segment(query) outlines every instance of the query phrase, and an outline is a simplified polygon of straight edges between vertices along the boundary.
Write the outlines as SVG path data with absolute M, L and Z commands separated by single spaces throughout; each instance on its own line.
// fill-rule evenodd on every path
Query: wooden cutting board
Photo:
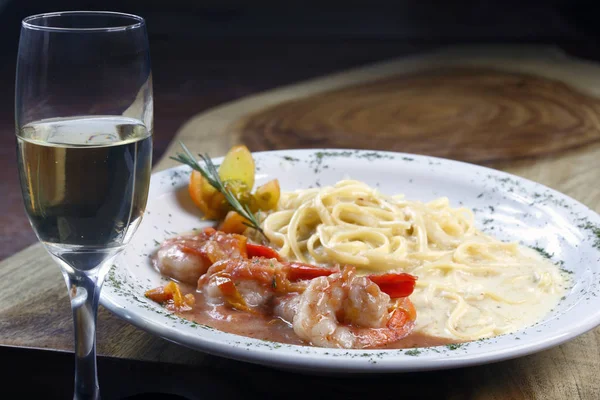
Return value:
M 253 150 L 329 147 L 391 150 L 439 156 L 490 166 L 537 181 L 577 199 L 596 211 L 600 210 L 600 81 L 600 66 L 571 58 L 554 49 L 535 47 L 448 48 L 438 52 L 371 65 L 252 96 L 212 109 L 193 118 L 182 127 L 165 155 L 156 166 L 157 171 L 176 164 L 167 158 L 177 150 L 179 139 L 194 151 L 220 157 L 235 143 L 245 143 Z M 453 371 L 402 375 L 383 386 L 399 386 L 406 397 L 501 399 L 515 398 L 564 399 L 600 399 L 600 381 L 596 378 L 600 365 L 600 332 L 598 328 L 561 346 L 533 355 L 495 364 Z M 60 273 L 40 245 L 35 245 L 1 262 L 0 270 L 0 345 L 39 347 L 72 351 L 71 317 L 67 295 Z M 206 367 L 224 364 L 251 379 L 259 379 L 264 369 L 190 351 L 138 330 L 101 309 L 99 316 L 98 350 L 101 355 L 169 362 Z M 314 385 L 341 393 L 353 393 L 352 382 L 334 379 Z M 286 393 L 286 388 L 306 378 L 288 373 L 279 382 L 272 382 L 274 395 Z M 359 384 L 375 384 L 375 377 Z

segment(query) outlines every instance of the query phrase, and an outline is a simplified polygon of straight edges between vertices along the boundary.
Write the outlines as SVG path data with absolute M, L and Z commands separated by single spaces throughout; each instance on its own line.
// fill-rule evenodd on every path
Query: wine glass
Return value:
M 126 246 L 141 221 L 147 201 L 151 167 L 153 116 L 152 83 L 148 41 L 144 18 L 133 15 L 113 12 L 72 11 L 36 15 L 25 18 L 22 22 L 16 73 L 16 128 L 19 174 L 26 212 L 37 236 L 61 269 L 68 287 L 73 312 L 76 364 L 74 399 L 99 399 L 95 345 L 97 307 L 101 288 L 112 261 Z

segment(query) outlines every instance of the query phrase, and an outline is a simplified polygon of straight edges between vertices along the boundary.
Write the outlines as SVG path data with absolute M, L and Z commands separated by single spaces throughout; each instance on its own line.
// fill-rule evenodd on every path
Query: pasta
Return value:
M 532 250 L 514 243 L 504 243 L 476 229 L 473 211 L 466 208 L 451 208 L 448 198 L 440 198 L 427 203 L 406 200 L 403 195 L 387 196 L 359 181 L 343 180 L 333 186 L 282 193 L 278 208 L 262 217 L 261 225 L 272 246 L 286 259 L 322 265 L 352 264 L 365 273 L 399 270 L 418 276 L 417 286 L 411 298 L 418 311 L 416 330 L 429 335 L 460 340 L 473 340 L 513 331 L 538 321 L 557 303 L 565 290 L 566 278 L 557 267 Z

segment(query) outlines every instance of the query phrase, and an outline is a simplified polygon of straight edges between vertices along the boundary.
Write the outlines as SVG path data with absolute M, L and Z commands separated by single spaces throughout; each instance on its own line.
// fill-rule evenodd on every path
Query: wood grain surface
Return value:
M 437 155 L 485 164 L 534 180 L 561 191 L 599 212 L 600 208 L 600 154 L 599 131 L 600 67 L 569 58 L 551 49 L 537 48 L 501 48 L 500 49 L 455 49 L 373 65 L 278 89 L 223 105 L 193 118 L 180 131 L 176 137 L 195 151 L 220 156 L 234 143 L 246 142 L 256 149 L 303 147 L 357 147 L 398 150 Z M 235 379 L 245 379 L 257 394 L 259 382 L 269 382 L 270 397 L 287 395 L 290 387 L 297 387 L 310 378 L 312 390 L 331 392 L 334 398 L 359 398 L 368 393 L 365 389 L 376 387 L 383 393 L 396 389 L 404 398 L 479 399 L 600 399 L 600 381 L 596 378 L 600 365 L 600 329 L 596 329 L 560 346 L 534 355 L 488 365 L 438 372 L 354 378 L 350 380 L 342 377 L 314 378 L 231 361 L 189 350 L 136 329 L 102 309 L 99 316 L 98 353 L 118 357 L 175 363 L 230 372 Z M 35 245 L 0 263 L 0 344 L 71 351 L 71 317 L 62 276 L 40 245 Z M 175 140 L 155 169 L 160 170 L 175 164 L 168 158 L 178 146 Z
M 247 116 L 229 129 L 254 151 L 285 148 L 325 147 L 371 149 L 383 149 L 436 156 L 478 163 L 541 156 L 593 143 L 600 139 L 600 100 L 579 92 L 562 82 L 532 75 L 484 68 L 456 67 L 427 70 L 401 74 L 285 102 Z

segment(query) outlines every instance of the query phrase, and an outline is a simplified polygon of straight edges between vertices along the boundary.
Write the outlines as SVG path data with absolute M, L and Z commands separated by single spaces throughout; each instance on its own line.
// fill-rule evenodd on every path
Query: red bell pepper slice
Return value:
M 256 257 L 273 258 L 277 259 L 278 261 L 282 261 L 280 255 L 272 248 L 265 246 L 248 243 L 247 242 L 246 247 L 248 258 Z
M 375 275 L 375 274 L 367 276 L 371 281 L 379 286 L 380 290 L 387 294 L 392 298 L 408 297 L 414 290 L 417 278 L 415 276 L 405 273 L 385 273 L 387 274 Z
M 328 276 L 339 271 L 334 269 L 319 267 L 308 264 L 297 262 L 292 262 L 287 264 L 289 267 L 287 278 L 293 282 L 300 280 L 308 280 L 316 278 L 322 276 Z

